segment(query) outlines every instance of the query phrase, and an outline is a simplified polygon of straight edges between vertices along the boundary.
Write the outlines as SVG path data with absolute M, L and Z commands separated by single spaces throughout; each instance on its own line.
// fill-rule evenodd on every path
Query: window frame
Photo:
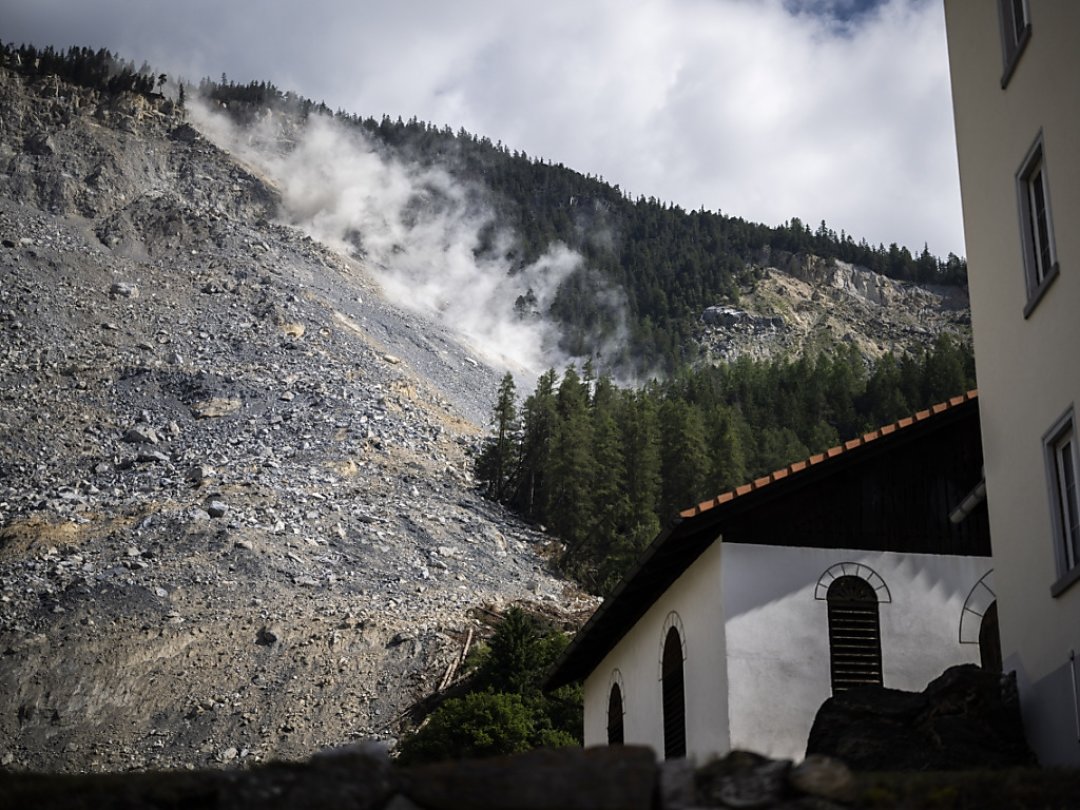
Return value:
M 1045 145 L 1041 129 L 1015 175 L 1021 242 L 1021 248 L 1027 298 L 1023 312 L 1025 320 L 1029 317 L 1059 274 L 1059 265 L 1056 249 Z M 1039 221 L 1040 203 L 1044 222 Z
M 998 4 L 1003 60 L 1003 73 L 1001 79 L 1001 89 L 1006 88 L 1031 37 L 1031 18 L 1028 0 L 998 0 Z M 1023 22 L 1023 27 L 1017 30 L 1015 14 L 1019 8 Z
M 1080 511 L 1080 481 L 1076 480 L 1080 472 L 1080 452 L 1073 405 L 1067 410 L 1044 435 L 1043 442 L 1057 578 L 1051 586 L 1051 595 L 1056 598 L 1080 580 Z M 1071 497 L 1064 479 L 1067 471 L 1066 462 L 1071 466 L 1072 490 Z M 1069 518 L 1066 508 L 1071 505 L 1073 525 L 1067 525 Z

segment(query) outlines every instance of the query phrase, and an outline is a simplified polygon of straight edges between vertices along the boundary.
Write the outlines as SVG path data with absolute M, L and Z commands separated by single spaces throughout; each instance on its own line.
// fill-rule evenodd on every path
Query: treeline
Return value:
M 203 78 L 196 89 L 201 97 L 222 105 L 238 123 L 249 123 L 262 109 L 286 110 L 303 118 L 314 114 L 331 115 L 331 109 L 323 102 L 316 102 L 287 91 L 282 91 L 270 82 L 264 81 L 251 81 L 247 83 L 239 83 L 229 80 L 226 74 L 222 74 L 219 81 Z
M 542 374 L 533 392 L 519 405 L 512 376 L 506 375 L 499 389 L 493 417 L 494 430 L 476 462 L 476 474 L 486 494 L 550 529 L 566 546 L 558 562 L 561 570 L 598 594 L 607 594 L 660 529 L 676 512 L 769 472 L 974 387 L 974 364 L 970 352 L 944 336 L 919 357 L 885 355 L 869 373 L 856 351 L 811 359 L 758 361 L 742 358 L 732 364 L 683 372 L 664 384 L 656 382 L 636 390 L 618 388 L 605 376 L 595 376 L 590 365 Z
M 54 75 L 69 83 L 113 94 L 124 92 L 134 92 L 149 96 L 167 82 L 166 73 L 155 74 L 147 63 L 136 69 L 134 62 L 122 60 L 104 48 L 96 50 L 90 48 L 73 46 L 65 50 L 56 50 L 51 45 L 41 49 L 25 44 L 17 46 L 0 42 L 0 56 L 4 65 L 22 75 L 35 78 Z

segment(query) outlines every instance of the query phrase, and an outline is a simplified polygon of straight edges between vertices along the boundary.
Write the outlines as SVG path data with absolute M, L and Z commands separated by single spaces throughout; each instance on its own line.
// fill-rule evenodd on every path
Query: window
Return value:
M 1059 578 L 1050 589 L 1055 597 L 1080 578 L 1080 499 L 1078 495 L 1077 474 L 1080 468 L 1072 408 L 1058 421 L 1044 439 L 1047 469 L 1051 499 L 1052 522 Z
M 613 683 L 609 697 L 607 733 L 609 745 L 624 744 L 623 704 L 622 693 L 618 683 Z
M 878 604 L 876 592 L 865 580 L 855 576 L 841 576 L 834 580 L 829 587 L 827 596 L 832 687 L 834 694 L 864 686 L 879 686 L 883 685 Z
M 1021 240 L 1028 297 L 1023 316 L 1028 317 L 1058 272 L 1050 207 L 1050 199 L 1042 137 L 1041 132 L 1017 175 L 1017 189 L 1021 223 Z
M 665 760 L 686 756 L 685 710 L 683 659 L 682 643 L 679 632 L 674 626 L 668 630 L 665 640 L 662 661 L 662 690 Z
M 1002 673 L 1003 668 L 996 600 L 990 604 L 982 618 L 979 632 L 980 664 L 983 669 L 991 672 Z
M 1003 74 L 1000 87 L 1005 88 L 1015 69 L 1021 55 L 1031 35 L 1030 19 L 1027 0 L 999 0 L 999 12 L 1003 50 Z

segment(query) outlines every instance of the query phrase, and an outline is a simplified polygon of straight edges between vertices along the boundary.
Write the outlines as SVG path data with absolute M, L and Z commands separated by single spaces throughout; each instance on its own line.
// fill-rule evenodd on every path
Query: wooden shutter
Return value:
M 666 760 L 686 756 L 685 702 L 683 660 L 681 639 L 676 628 L 672 627 L 668 632 L 664 645 L 662 669 L 662 688 L 665 756 Z
M 872 587 L 862 578 L 851 576 L 838 577 L 830 586 L 827 595 L 832 684 L 834 694 L 861 686 L 879 686 L 883 684 L 881 658 L 880 629 L 877 597 Z

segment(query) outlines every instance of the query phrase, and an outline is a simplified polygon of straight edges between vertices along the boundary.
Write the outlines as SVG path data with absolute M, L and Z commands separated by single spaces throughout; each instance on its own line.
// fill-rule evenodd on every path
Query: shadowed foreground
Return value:
M 0 807 L 149 810 L 265 808 L 351 808 L 361 810 L 493 810 L 504 807 L 519 810 L 654 810 L 702 807 L 871 808 L 1071 808 L 1080 801 L 1080 772 L 1031 768 L 989 771 L 853 774 L 838 761 L 814 756 L 798 766 L 740 751 L 695 771 L 684 761 L 657 763 L 652 750 L 634 746 L 534 752 L 508 757 L 403 768 L 393 766 L 381 748 L 360 746 L 326 752 L 303 764 L 276 763 L 248 770 L 90 775 L 0 773 Z

